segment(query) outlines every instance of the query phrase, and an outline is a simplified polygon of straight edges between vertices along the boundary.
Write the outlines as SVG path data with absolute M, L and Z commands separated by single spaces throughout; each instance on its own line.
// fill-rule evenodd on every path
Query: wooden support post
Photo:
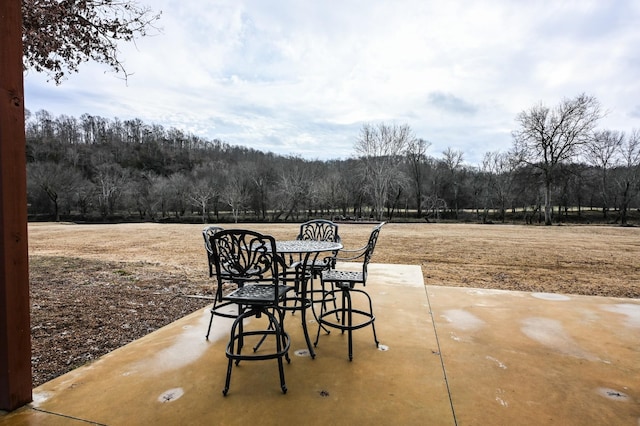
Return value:
M 0 7 L 0 410 L 13 410 L 31 401 L 32 396 L 29 284 L 28 271 L 27 211 L 26 190 L 26 155 L 24 113 L 24 98 L 22 52 L 22 29 L 21 0 L 0 0 Z

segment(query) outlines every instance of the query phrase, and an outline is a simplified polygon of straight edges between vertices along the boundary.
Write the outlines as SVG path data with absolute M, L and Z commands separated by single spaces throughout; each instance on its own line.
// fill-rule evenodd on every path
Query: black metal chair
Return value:
M 371 298 L 366 291 L 354 287 L 358 284 L 366 285 L 368 271 L 368 266 L 374 251 L 380 231 L 385 222 L 383 222 L 373 228 L 366 246 L 353 250 L 341 250 L 336 260 L 345 262 L 361 260 L 361 271 L 347 271 L 336 269 L 330 269 L 322 271 L 321 278 L 323 283 L 332 283 L 336 288 L 327 292 L 324 296 L 320 314 L 318 318 L 319 325 L 316 340 L 314 346 L 318 344 L 321 329 L 325 327 L 335 328 L 348 333 L 348 344 L 349 360 L 353 360 L 353 348 L 352 331 L 371 325 L 373 332 L 376 348 L 379 344 L 375 328 L 375 317 L 373 310 Z M 366 307 L 354 305 L 353 296 L 361 293 L 366 301 Z M 337 308 L 327 309 L 326 301 L 338 298 L 339 293 L 341 302 Z M 333 316 L 337 314 L 336 321 Z
M 222 299 L 224 291 L 224 287 L 231 285 L 241 286 L 244 282 L 240 281 L 234 281 L 229 277 L 225 277 L 224 284 L 219 281 L 218 282 L 211 311 L 211 315 L 206 335 L 206 339 L 208 340 L 210 333 L 214 316 L 218 316 L 228 318 L 236 318 L 238 315 L 237 311 L 232 313 L 227 307 L 231 305 L 236 305 L 232 302 L 223 302 Z M 207 226 L 202 232 L 204 240 L 204 244 L 207 254 L 209 270 L 209 276 L 213 278 L 216 274 L 216 268 L 211 240 L 213 236 L 219 232 L 224 230 L 224 228 L 217 226 Z
M 278 363 L 281 389 L 283 393 L 287 392 L 282 359 L 290 360 L 288 353 L 291 339 L 284 329 L 284 321 L 285 311 L 280 305 L 287 292 L 294 288 L 280 284 L 280 260 L 273 237 L 248 230 L 231 229 L 217 232 L 210 238 L 216 275 L 219 285 L 228 280 L 238 283 L 239 287 L 232 292 L 221 297 L 221 302 L 238 304 L 239 314 L 231 326 L 230 337 L 226 350 L 228 365 L 225 385 L 223 395 L 228 395 L 233 363 L 237 365 L 242 361 L 277 359 Z M 246 340 L 252 336 L 260 342 L 253 350 L 242 352 Z M 264 324 L 258 321 L 252 322 L 252 329 L 245 329 L 244 320 L 251 317 L 258 319 L 264 316 L 267 320 L 267 325 L 259 327 Z
M 320 219 L 314 219 L 301 224 L 299 233 L 296 239 L 303 240 L 327 241 L 340 242 L 340 238 L 338 232 L 338 225 L 330 220 Z
M 338 232 L 338 224 L 328 220 L 322 219 L 314 219 L 301 224 L 299 233 L 296 239 L 301 240 L 329 241 L 334 242 L 342 242 Z M 315 277 L 319 276 L 322 271 L 335 266 L 335 260 L 330 257 L 317 260 L 311 265 L 309 265 Z M 334 258 L 338 253 L 333 253 Z
M 296 239 L 301 240 L 329 241 L 334 242 L 342 242 L 338 231 L 339 225 L 329 220 L 321 219 L 314 219 L 301 224 L 299 233 Z M 320 301 L 323 301 L 327 291 L 322 280 L 320 283 L 321 288 L 315 288 L 316 279 L 319 278 L 322 272 L 335 267 L 335 258 L 338 254 L 337 251 L 328 256 L 313 261 L 307 268 L 311 274 L 311 301 L 314 302 L 316 293 L 320 295 Z M 331 290 L 335 289 L 332 285 Z M 335 299 L 333 303 L 335 308 Z

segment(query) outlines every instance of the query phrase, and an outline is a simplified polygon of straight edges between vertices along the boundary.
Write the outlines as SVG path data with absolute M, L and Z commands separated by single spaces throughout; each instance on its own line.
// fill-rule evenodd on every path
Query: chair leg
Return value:
M 239 330 L 239 336 L 237 346 L 237 354 L 240 355 L 243 347 L 244 345 L 244 326 L 243 328 L 244 317 L 239 317 L 239 322 L 238 326 Z M 239 365 L 240 359 L 236 359 L 236 366 Z
M 379 347 L 379 341 L 378 341 L 376 332 L 375 327 L 375 317 L 373 313 L 372 301 L 370 296 L 365 292 L 363 292 L 366 296 L 368 300 L 369 304 L 369 310 L 372 320 L 371 324 L 373 332 L 374 338 L 375 343 L 377 348 Z
M 230 333 L 230 339 L 227 348 L 228 363 L 225 384 L 225 386 L 222 392 L 225 397 L 228 392 L 230 385 L 231 376 L 233 365 L 233 358 L 229 357 L 229 354 L 235 354 L 236 330 L 239 324 L 240 326 L 240 331 L 242 334 L 242 317 L 238 317 L 232 325 Z M 239 355 L 241 350 L 240 343 L 241 335 L 238 339 L 238 350 L 237 354 Z M 235 364 L 238 365 L 238 359 Z
M 341 323 L 343 327 L 341 331 L 342 334 L 344 334 L 345 319 L 347 316 L 347 308 L 346 310 L 347 305 L 346 301 L 347 293 L 344 287 L 341 291 L 342 301 L 341 310 L 342 314 Z
M 350 292 L 346 289 L 343 293 L 346 299 L 348 305 L 347 308 L 348 321 L 347 324 L 348 330 L 347 328 L 348 334 L 348 346 L 349 360 L 352 361 L 353 357 L 353 345 L 352 338 L 353 326 L 352 301 Z
M 280 333 L 278 337 L 279 337 L 282 343 L 282 345 L 286 347 L 287 343 L 287 335 L 284 328 L 284 319 L 287 311 L 278 309 L 277 310 L 279 317 L 279 322 L 280 323 L 275 325 L 280 327 L 279 328 Z M 286 358 L 288 364 L 290 364 L 291 360 L 288 351 L 286 351 L 285 354 L 285 360 Z
M 314 343 L 314 347 L 317 347 L 319 341 L 320 331 L 324 328 L 322 322 L 321 324 L 321 320 L 324 310 L 324 309 L 321 305 L 321 311 L 319 316 L 318 317 L 318 328 L 315 341 Z
M 303 309 L 301 313 L 302 324 L 303 332 L 305 339 L 306 344 L 310 351 L 310 355 L 312 359 L 315 359 L 315 353 L 311 347 L 311 342 L 307 325 L 306 313 L 306 309 Z M 307 303 L 303 301 L 302 301 L 301 303 Z
M 326 305 L 327 301 L 326 295 L 331 294 L 335 291 L 335 287 L 333 282 L 329 282 L 331 288 L 330 290 L 326 290 L 325 282 L 321 280 L 321 289 L 320 291 L 323 297 L 322 300 L 322 305 Z M 328 299 L 332 302 L 334 311 L 335 311 L 336 321 L 340 321 L 338 313 L 336 300 L 335 295 L 333 296 Z
M 281 354 L 286 346 L 286 336 L 284 332 L 283 324 L 284 314 L 278 309 L 273 309 L 278 311 L 280 323 L 273 313 L 266 311 L 264 312 L 269 319 L 269 325 L 268 330 L 274 330 L 276 343 L 276 352 L 281 355 L 277 357 L 280 381 L 280 385 L 283 393 L 286 394 L 287 390 L 285 382 L 284 370 L 282 358 L 282 354 Z M 288 352 L 286 350 L 285 355 L 289 362 Z
M 333 298 L 334 302 L 336 297 L 335 292 L 331 291 L 331 292 L 324 293 L 321 305 L 321 311 L 319 316 L 317 316 L 318 328 L 315 342 L 313 347 L 317 347 L 321 330 L 325 330 L 326 334 L 330 334 L 330 330 L 322 323 L 322 319 L 327 311 L 327 305 L 325 299 L 328 298 Z
M 213 320 L 215 315 L 216 315 L 216 310 L 218 302 L 218 295 L 215 296 L 213 304 L 211 308 L 211 315 L 207 331 L 205 338 L 207 341 L 209 338 L 210 332 L 212 325 Z
M 338 321 L 340 320 L 337 309 L 337 305 L 335 297 L 333 297 L 332 300 L 333 306 L 336 313 L 336 320 Z M 331 291 L 334 292 L 335 290 L 335 286 L 333 282 L 331 282 Z M 324 284 L 323 286 L 323 292 L 324 290 Z
M 330 334 L 330 330 L 325 327 L 326 326 L 319 321 L 319 317 L 315 310 L 315 302 L 313 299 L 313 295 L 317 292 L 321 293 L 321 298 L 320 303 L 321 307 L 321 314 L 326 311 L 327 297 L 329 300 L 333 300 L 334 310 L 337 309 L 335 299 L 335 295 L 332 295 L 332 292 L 326 291 L 325 282 L 320 279 L 320 290 L 316 290 L 314 287 L 314 281 L 312 278 L 311 295 L 311 305 L 313 314 L 315 319 L 319 324 L 319 326 L 329 334 Z M 336 310 L 336 318 L 338 321 L 338 314 Z
M 280 357 L 276 360 L 278 361 L 281 389 L 284 395 L 285 394 L 287 393 L 287 388 L 285 382 L 284 371 L 282 358 Z
M 207 341 L 209 338 L 210 332 L 214 315 L 215 303 L 214 305 L 211 309 L 211 315 L 209 323 L 207 332 L 205 338 Z
M 285 340 L 284 332 L 282 328 L 282 323 L 276 324 L 274 326 L 276 330 L 276 349 L 279 353 L 283 350 L 284 338 Z M 280 385 L 283 393 L 286 394 L 287 388 L 285 382 L 284 370 L 283 365 L 282 356 L 277 357 L 279 373 Z M 288 351 L 285 355 L 289 364 L 290 361 Z
M 233 360 L 229 357 L 226 377 L 225 386 L 222 392 L 224 397 L 225 396 L 226 396 L 228 392 L 230 385 L 231 374 L 232 370 Z

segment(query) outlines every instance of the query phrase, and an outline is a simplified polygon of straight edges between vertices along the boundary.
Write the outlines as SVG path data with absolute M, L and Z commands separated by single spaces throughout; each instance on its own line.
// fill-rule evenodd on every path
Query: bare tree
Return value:
M 75 204 L 78 210 L 83 217 L 88 215 L 93 201 L 95 197 L 96 186 L 92 182 L 85 178 L 83 178 L 78 184 L 76 188 L 75 187 L 74 200 Z
M 472 187 L 477 188 L 474 192 L 474 196 L 480 199 L 480 203 L 482 206 L 483 212 L 481 217 L 479 211 L 479 204 L 476 204 L 476 216 L 481 218 L 483 223 L 488 223 L 488 218 L 489 210 L 492 206 L 494 201 L 492 189 L 493 181 L 495 180 L 496 176 L 492 168 L 493 153 L 487 152 L 484 156 L 480 167 L 475 172 L 475 177 L 471 183 Z
M 206 164 L 195 167 L 191 174 L 192 184 L 188 197 L 192 204 L 200 209 L 203 223 L 207 223 L 208 206 L 211 200 L 215 199 L 219 194 L 215 180 L 220 164 L 210 162 Z
M 167 217 L 173 194 L 172 186 L 169 178 L 151 173 L 148 173 L 146 178 L 149 182 L 148 203 L 148 210 L 152 218 L 155 219 L 158 210 L 162 219 Z
M 501 221 L 505 222 L 506 206 L 512 196 L 515 171 L 517 164 L 514 160 L 508 153 L 494 152 L 487 152 L 484 157 L 482 169 L 489 175 L 487 180 L 488 188 L 499 205 Z
M 75 169 L 66 167 L 61 163 L 47 162 L 41 162 L 29 163 L 27 168 L 28 184 L 30 190 L 37 188 L 43 191 L 51 202 L 53 207 L 54 221 L 60 221 L 60 208 L 63 203 L 70 204 L 72 198 L 77 188 L 83 180 L 81 174 Z
M 260 174 L 256 174 L 256 175 L 252 177 L 252 181 L 254 190 L 254 195 L 255 208 L 256 214 L 264 220 L 267 214 L 268 196 L 269 190 L 270 188 L 268 176 L 265 176 Z
M 461 183 L 460 178 L 460 171 L 461 171 L 464 159 L 463 152 L 455 150 L 449 147 L 447 150 L 443 152 L 443 162 L 448 172 L 448 177 L 453 190 L 453 206 L 456 218 L 458 218 L 459 205 L 458 202 Z
M 444 199 L 440 198 L 436 195 L 431 195 L 423 198 L 422 203 L 421 203 L 426 213 L 425 218 L 428 222 L 430 216 L 433 215 L 436 219 L 440 219 L 440 214 L 447 209 L 447 205 Z
M 238 222 L 239 214 L 248 206 L 250 199 L 250 191 L 251 177 L 252 173 L 249 173 L 248 163 L 242 163 L 226 170 L 225 183 L 221 193 L 221 198 L 231 209 L 235 224 Z
M 130 169 L 123 169 L 120 165 L 113 163 L 106 163 L 96 166 L 96 171 L 94 181 L 97 187 L 97 197 L 101 212 L 104 217 L 115 214 L 117 204 L 123 194 L 127 183 L 130 179 Z
M 306 198 L 309 190 L 309 179 L 304 169 L 297 164 L 295 164 L 282 170 L 281 174 L 276 187 L 275 194 L 275 207 L 277 212 L 275 218 L 276 219 L 285 214 L 284 220 L 286 221 L 292 216 L 297 214 L 301 205 Z
M 202 223 L 207 223 L 208 204 L 216 195 L 216 193 L 206 180 L 196 179 L 193 182 L 188 195 L 189 201 L 200 210 L 202 218 Z
M 552 109 L 541 104 L 537 105 L 526 111 L 521 112 L 516 119 L 519 124 L 520 128 L 513 132 L 514 142 L 513 152 L 520 161 L 541 170 L 545 197 L 545 225 L 551 225 L 551 189 L 554 182 L 556 169 L 563 163 L 570 161 L 577 153 L 578 149 L 590 141 L 591 133 L 601 116 L 599 102 L 593 97 L 582 94 L 572 99 L 565 99 L 556 107 Z
M 389 189 L 389 198 L 387 202 L 387 218 L 392 221 L 395 212 L 399 210 L 403 200 L 406 206 L 406 197 L 405 193 L 409 193 L 407 189 L 410 184 L 409 178 L 403 173 L 399 173 L 395 179 L 391 183 Z
M 177 218 L 182 217 L 187 209 L 188 203 L 188 197 L 187 195 L 190 189 L 191 183 L 188 177 L 184 172 L 177 172 L 170 175 L 167 182 L 168 186 L 167 188 L 168 192 L 168 202 L 171 207 L 170 208 L 174 211 Z
M 388 197 L 389 190 L 401 177 L 400 165 L 408 144 L 416 138 L 408 125 L 388 125 L 381 123 L 377 125 L 363 124 L 359 137 L 355 144 L 355 150 L 362 163 L 362 170 L 368 191 L 372 199 L 376 219 L 381 221 L 384 211 L 384 207 Z
M 620 206 L 620 218 L 622 226 L 627 224 L 627 214 L 632 200 L 640 191 L 640 129 L 633 129 L 631 135 L 624 140 L 618 149 L 621 157 L 619 170 L 620 174 L 617 180 L 617 184 L 622 198 Z
M 332 161 L 328 163 L 324 173 L 319 181 L 321 181 L 324 193 L 325 202 L 327 206 L 336 216 L 345 218 L 349 216 L 348 210 L 357 194 L 350 188 L 353 179 L 355 177 L 349 164 L 355 160 L 348 160 L 348 162 L 336 161 Z M 358 187 L 354 183 L 353 187 Z
M 603 206 L 603 215 L 606 219 L 609 205 L 608 194 L 609 185 L 608 180 L 608 173 L 610 168 L 614 165 L 615 157 L 619 152 L 625 137 L 623 132 L 607 130 L 603 130 L 594 132 L 593 138 L 586 143 L 584 153 L 587 162 L 595 167 L 600 172 L 600 188 Z
M 422 139 L 413 139 L 408 142 L 406 153 L 411 177 L 413 181 L 415 201 L 417 205 L 417 216 L 422 218 L 422 206 L 423 192 L 426 157 L 426 152 L 431 145 L 431 143 Z
M 150 8 L 141 5 L 135 0 L 22 0 L 24 67 L 47 73 L 58 85 L 69 72 L 77 72 L 80 64 L 91 60 L 108 65 L 117 73 L 122 73 L 126 79 L 127 73 L 118 55 L 118 41 L 128 42 L 147 35 L 151 30 L 155 30 L 154 24 L 160 17 L 160 13 L 153 12 Z

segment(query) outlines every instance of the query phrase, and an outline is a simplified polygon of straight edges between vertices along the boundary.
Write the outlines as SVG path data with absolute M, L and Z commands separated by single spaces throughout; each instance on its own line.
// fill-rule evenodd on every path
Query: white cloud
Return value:
M 30 71 L 25 80 L 27 108 L 80 116 L 84 112 L 107 117 L 136 118 L 259 149 L 320 159 L 351 156 L 361 123 L 385 121 L 410 124 L 417 136 L 432 141 L 431 153 L 436 156 L 449 147 L 465 152 L 466 161 L 478 165 L 484 152 L 509 149 L 516 114 L 540 101 L 550 105 L 583 92 L 596 96 L 610 112 L 601 125 L 625 131 L 639 126 L 640 31 L 637 26 L 640 11 L 634 0 L 614 2 L 576 2 L 450 1 L 401 0 L 396 2 L 347 0 L 318 2 L 293 0 L 212 0 L 206 1 L 156 0 L 148 4 L 163 11 L 162 34 L 137 41 L 136 45 L 120 46 L 128 71 L 133 72 L 127 86 L 99 65 L 88 65 L 58 88 Z

